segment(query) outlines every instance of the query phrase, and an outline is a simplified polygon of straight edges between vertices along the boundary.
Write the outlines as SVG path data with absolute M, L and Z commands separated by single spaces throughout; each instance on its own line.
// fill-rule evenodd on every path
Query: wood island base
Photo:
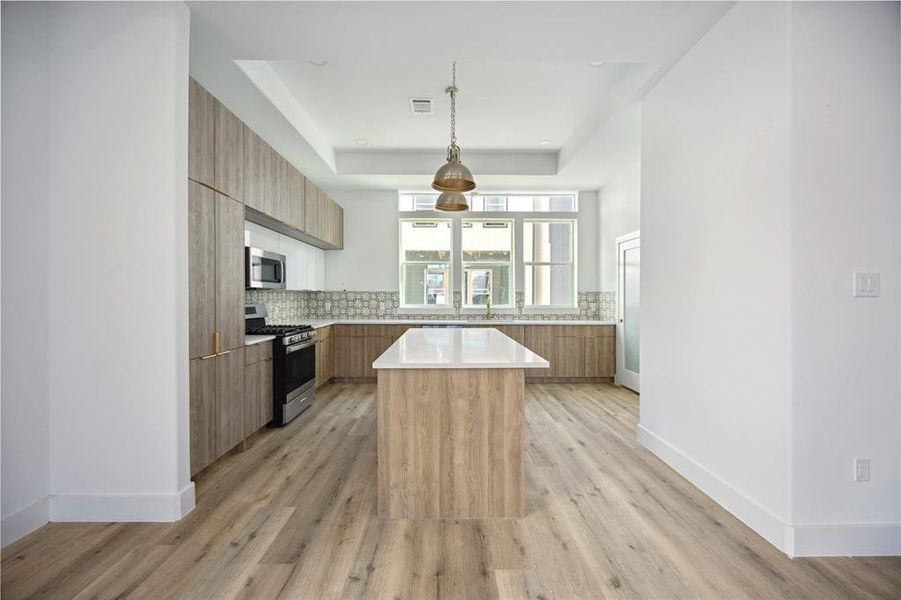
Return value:
M 524 369 L 486 369 L 382 369 L 378 371 L 378 510 L 380 518 L 398 519 L 437 518 L 518 518 L 524 516 L 523 434 L 524 430 Z

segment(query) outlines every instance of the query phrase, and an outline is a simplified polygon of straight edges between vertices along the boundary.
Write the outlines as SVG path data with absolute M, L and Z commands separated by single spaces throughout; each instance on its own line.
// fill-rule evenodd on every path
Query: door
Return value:
M 640 236 L 638 231 L 630 234 L 616 238 L 618 270 L 617 326 L 616 337 L 617 348 L 616 353 L 616 383 L 640 393 L 640 324 L 639 317 L 640 295 Z

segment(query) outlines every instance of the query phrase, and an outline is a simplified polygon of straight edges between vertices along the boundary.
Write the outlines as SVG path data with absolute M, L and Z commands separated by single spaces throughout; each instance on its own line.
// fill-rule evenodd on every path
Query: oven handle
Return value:
M 314 339 L 313 341 L 309 341 L 294 345 L 286 348 L 286 355 L 315 345 L 316 341 Z

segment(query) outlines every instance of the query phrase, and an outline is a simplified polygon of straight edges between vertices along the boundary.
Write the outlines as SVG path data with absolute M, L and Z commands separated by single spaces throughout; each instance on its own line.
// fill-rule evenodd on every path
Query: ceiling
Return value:
M 640 155 L 640 99 L 659 79 L 728 9 L 731 3 L 636 2 L 191 2 L 191 71 L 193 76 L 299 169 L 324 189 L 426 189 L 449 141 L 449 99 L 443 90 L 450 83 L 452 59 L 458 62 L 457 134 L 464 161 L 474 172 L 481 190 L 595 190 L 636 162 Z M 432 98 L 435 112 L 430 115 L 413 115 L 408 102 L 411 97 Z M 463 23 L 461 32 L 452 24 Z

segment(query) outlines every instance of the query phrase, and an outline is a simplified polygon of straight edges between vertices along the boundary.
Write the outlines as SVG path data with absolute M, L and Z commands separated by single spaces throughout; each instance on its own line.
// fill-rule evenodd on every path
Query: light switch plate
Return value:
M 854 278 L 853 297 L 879 297 L 880 293 L 880 273 L 876 272 L 854 272 Z

